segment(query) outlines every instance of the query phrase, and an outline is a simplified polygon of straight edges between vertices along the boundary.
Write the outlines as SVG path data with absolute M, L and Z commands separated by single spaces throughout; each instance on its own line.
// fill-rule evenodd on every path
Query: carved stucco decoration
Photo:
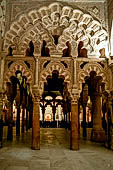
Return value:
M 42 7 L 39 9 L 31 10 L 28 14 L 24 14 L 20 16 L 18 20 L 15 21 L 11 24 L 10 29 L 6 34 L 5 37 L 4 50 L 8 50 L 6 49 L 11 45 L 12 45 L 14 49 L 14 53 L 20 53 L 25 54 L 25 51 L 28 46 L 29 41 L 32 40 L 35 46 L 35 53 L 36 55 L 40 55 L 41 43 L 44 38 L 47 42 L 47 46 L 49 47 L 51 55 L 56 53 L 57 54 L 62 55 L 62 51 L 66 46 L 66 41 L 70 41 L 72 49 L 72 56 L 77 56 L 77 46 L 80 40 L 84 42 L 84 46 L 88 51 L 88 55 L 90 56 L 94 56 L 98 55 L 98 50 L 107 44 L 107 37 L 108 35 L 105 29 L 105 28 L 102 27 L 101 22 L 93 18 L 90 14 L 84 13 L 81 10 L 77 9 L 73 9 L 72 7 L 66 6 L 62 6 L 61 4 L 57 3 L 53 3 L 46 7 Z M 53 35 L 57 35 L 59 36 L 58 43 L 59 44 L 55 45 Z
M 46 68 L 42 70 L 39 76 L 39 85 L 40 91 L 42 91 L 43 93 L 44 87 L 44 81 L 45 83 L 47 82 L 47 78 L 48 76 L 52 76 L 52 72 L 55 70 L 57 70 L 59 72 L 59 76 L 63 76 L 64 78 L 64 82 L 68 83 L 67 84 L 68 90 L 70 93 L 72 86 L 72 78 L 71 74 L 72 75 L 69 70 L 65 69 L 66 68 L 62 65 L 64 64 L 62 64 L 57 61 L 58 62 L 52 62 L 48 64 Z
M 27 82 L 32 86 L 34 82 L 33 83 L 34 79 L 33 76 L 33 72 L 27 68 L 27 67 L 24 63 L 24 61 L 20 60 L 16 61 L 10 66 L 10 68 L 5 69 L 5 71 L 4 78 L 5 76 L 4 83 L 4 88 L 6 84 L 6 82 L 10 82 L 10 78 L 11 76 L 15 76 L 15 72 L 18 70 L 22 72 L 22 75 L 27 77 Z
M 105 83 L 105 89 L 109 94 L 110 84 L 110 77 L 109 73 L 110 73 L 108 68 L 102 68 L 102 66 L 101 66 L 95 62 L 91 62 L 87 64 L 86 64 L 82 70 L 80 70 L 79 74 L 78 72 L 78 77 L 77 77 L 79 84 L 79 89 L 81 93 L 82 89 L 82 83 L 86 82 L 85 81 L 85 77 L 90 76 L 91 71 L 95 71 L 97 76 L 101 76 L 102 78 L 102 83 Z
M 5 29 L 5 24 L 6 18 L 5 20 L 6 10 L 6 0 L 2 0 L 0 3 L 0 39 L 3 38 Z

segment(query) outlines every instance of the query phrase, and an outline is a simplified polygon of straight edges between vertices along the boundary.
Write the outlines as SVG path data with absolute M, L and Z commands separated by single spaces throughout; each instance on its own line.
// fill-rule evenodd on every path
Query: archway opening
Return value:
M 52 73 L 52 76 L 49 75 L 46 80 L 48 81 L 45 83 L 44 84 L 44 92 L 43 92 L 40 104 L 40 125 L 41 127 L 54 128 L 70 128 L 70 104 L 71 106 L 70 102 L 69 93 L 67 87 L 67 83 L 63 80 L 65 80 L 64 76 L 59 76 L 59 72 L 56 70 L 55 69 Z
M 6 92 L 4 100 L 3 111 L 3 115 L 4 125 L 7 129 L 7 140 L 11 141 L 15 141 L 15 137 L 19 137 L 26 132 L 31 128 L 32 128 L 32 121 L 33 105 L 32 96 L 30 88 L 30 85 L 27 80 L 27 77 L 23 75 L 21 71 L 19 70 L 17 70 L 14 75 L 10 77 L 10 82 L 7 82 L 6 85 Z

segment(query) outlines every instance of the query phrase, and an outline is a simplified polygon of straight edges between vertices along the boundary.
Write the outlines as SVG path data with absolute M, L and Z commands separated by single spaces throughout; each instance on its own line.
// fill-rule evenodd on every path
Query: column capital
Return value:
M 41 99 L 40 92 L 40 88 L 39 90 L 38 86 L 33 86 L 32 90 L 33 96 L 33 101 L 36 102 L 40 102 L 40 97 Z
M 78 103 L 78 100 L 80 96 L 78 88 L 75 86 L 73 86 L 71 96 L 71 103 L 76 104 Z

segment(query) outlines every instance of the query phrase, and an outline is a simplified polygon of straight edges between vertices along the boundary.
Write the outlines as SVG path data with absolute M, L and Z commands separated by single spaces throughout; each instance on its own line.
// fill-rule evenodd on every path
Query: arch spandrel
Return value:
M 4 50 L 8 50 L 7 49 L 9 45 L 9 42 L 16 46 L 19 46 L 19 49 L 20 53 L 24 53 L 28 44 L 28 41 L 32 40 L 34 43 L 39 41 L 41 43 L 44 38 L 47 42 L 48 46 L 50 49 L 50 54 L 57 53 L 61 54 L 65 46 L 66 41 L 70 41 L 71 45 L 76 44 L 74 48 L 76 48 L 77 44 L 81 41 L 87 42 L 84 47 L 88 49 L 88 56 L 92 55 L 96 56 L 99 49 L 103 47 L 103 43 L 107 45 L 107 34 L 106 30 L 102 28 L 101 23 L 101 22 L 95 19 L 89 14 L 85 13 L 79 9 L 73 9 L 72 7 L 68 6 L 63 6 L 62 4 L 58 3 L 53 3 L 46 7 L 42 7 L 39 9 L 34 9 L 32 10 L 27 14 L 20 15 L 19 19 L 18 20 L 13 22 L 7 34 L 6 32 L 4 46 Z M 56 33 L 59 37 L 58 43 L 57 46 L 54 42 L 53 34 L 55 34 Z M 14 41 L 15 37 L 19 37 L 17 44 L 15 45 Z M 74 21 L 76 26 L 77 24 L 77 29 L 73 29 L 73 23 Z M 73 48 L 72 53 L 73 57 L 75 52 Z M 45 37 L 41 36 L 46 33 Z M 55 30 L 61 30 L 56 32 Z M 35 35 L 40 35 L 40 37 L 39 37 Z M 38 38 L 36 41 L 36 37 Z

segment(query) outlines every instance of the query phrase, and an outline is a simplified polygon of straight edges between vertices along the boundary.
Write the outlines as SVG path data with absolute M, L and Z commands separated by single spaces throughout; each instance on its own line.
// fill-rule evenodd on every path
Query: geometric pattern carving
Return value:
M 13 63 L 7 71 L 5 71 L 5 76 L 4 74 L 5 79 L 4 80 L 4 85 L 6 82 L 10 82 L 10 78 L 11 76 L 15 76 L 15 72 L 18 70 L 22 72 L 22 75 L 27 77 L 27 82 L 31 85 L 33 85 L 33 76 L 31 71 L 27 69 L 26 65 L 22 63 L 16 62 L 18 63 L 14 62 L 16 63 Z
M 5 29 L 5 24 L 6 18 L 5 20 L 6 10 L 6 0 L 2 0 L 1 2 L 0 0 L 0 40 L 2 36 L 3 38 Z
M 43 82 L 47 82 L 47 78 L 50 74 L 52 77 L 52 73 L 55 69 L 56 70 L 59 72 L 59 76 L 63 76 L 64 78 L 64 82 L 66 82 L 69 90 L 70 87 L 71 89 L 72 78 L 70 72 L 67 70 L 65 68 L 61 63 L 56 62 L 52 62 L 48 64 L 46 68 L 41 71 L 39 81 L 41 86 Z
M 47 7 L 42 7 L 38 9 L 31 10 L 28 14 L 24 14 L 20 16 L 18 20 L 14 21 L 10 27 L 10 30 L 6 33 L 5 37 L 4 48 L 5 51 L 10 46 L 8 45 L 13 45 L 15 50 L 15 53 L 22 52 L 20 53 L 25 53 L 26 48 L 28 47 L 28 43 L 32 40 L 34 44 L 35 48 L 35 53 L 39 55 L 40 55 L 40 51 L 42 40 L 45 39 L 50 50 L 51 55 L 52 54 L 56 53 L 60 55 L 61 55 L 62 52 L 66 45 L 66 41 L 70 41 L 72 49 L 72 55 L 74 55 L 79 41 L 83 41 L 84 42 L 84 46 L 88 51 L 88 55 L 96 55 L 98 50 L 103 47 L 103 43 L 107 45 L 107 37 L 108 35 L 105 29 L 101 26 L 101 22 L 100 22 L 95 19 L 89 14 L 85 13 L 82 11 L 78 9 L 73 9 L 72 7 L 68 6 L 64 6 L 56 2 L 51 4 Z M 54 40 L 53 35 L 58 35 L 59 37 L 57 46 L 54 42 Z

